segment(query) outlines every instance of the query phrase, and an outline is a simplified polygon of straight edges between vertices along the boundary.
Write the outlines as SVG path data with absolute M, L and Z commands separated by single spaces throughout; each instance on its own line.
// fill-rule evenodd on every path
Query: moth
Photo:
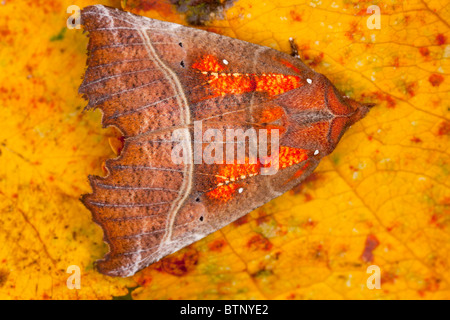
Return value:
M 324 75 L 314 72 L 299 59 L 276 50 L 209 32 L 144 17 L 100 5 L 86 7 L 81 13 L 82 22 L 89 35 L 87 68 L 79 90 L 88 100 L 87 108 L 100 108 L 103 114 L 102 125 L 118 127 L 124 137 L 124 146 L 118 158 L 106 160 L 105 166 L 108 172 L 105 177 L 88 176 L 93 192 L 82 197 L 82 202 L 92 212 L 93 220 L 103 228 L 105 242 L 109 243 L 110 253 L 96 263 L 98 270 L 106 275 L 126 277 L 221 228 L 289 190 L 311 174 L 322 158 L 333 151 L 346 129 L 366 115 L 372 105 L 359 103 L 342 95 Z M 228 132 L 244 133 L 244 145 L 241 150 L 242 160 L 237 158 L 239 144 L 236 138 L 228 139 Z M 235 147 L 237 155 L 221 162 L 219 157 Z M 253 158 L 251 143 L 257 141 L 259 154 Z

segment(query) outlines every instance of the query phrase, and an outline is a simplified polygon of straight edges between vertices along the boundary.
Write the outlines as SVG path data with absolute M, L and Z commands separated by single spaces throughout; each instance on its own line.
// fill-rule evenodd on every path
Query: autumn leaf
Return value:
M 154 18 L 185 24 L 270 47 L 290 53 L 289 37 L 294 39 L 303 60 L 316 71 L 324 74 L 343 92 L 357 101 L 376 103 L 366 118 L 352 126 L 331 155 L 324 159 L 313 175 L 303 184 L 219 231 L 141 271 L 133 277 L 125 279 L 104 276 L 95 271 L 93 263 L 108 251 L 100 228 L 92 222 L 90 212 L 78 201 L 81 194 L 90 192 L 87 175 L 102 174 L 102 162 L 115 156 L 109 145 L 119 135 L 112 128 L 101 129 L 101 112 L 82 112 L 86 103 L 77 93 L 85 66 L 87 38 L 79 29 L 66 30 L 67 8 L 72 2 L 55 0 L 50 2 L 5 3 L 0 11 L 0 101 L 1 105 L 0 168 L 0 299 L 105 299 L 130 294 L 136 299 L 449 299 L 450 213 L 449 157 L 450 135 L 449 25 L 450 11 L 438 1 L 383 2 L 379 1 L 206 1 L 172 1 L 122 1 L 124 9 Z M 81 289 L 69 290 L 66 285 L 70 265 L 81 267 Z M 369 29 L 367 7 L 377 4 L 381 13 L 381 29 Z M 381 272 L 381 289 L 369 289 L 367 267 L 377 265 Z M 75 4 L 82 7 L 95 2 L 81 1 Z M 103 1 L 107 5 L 120 7 L 120 3 Z

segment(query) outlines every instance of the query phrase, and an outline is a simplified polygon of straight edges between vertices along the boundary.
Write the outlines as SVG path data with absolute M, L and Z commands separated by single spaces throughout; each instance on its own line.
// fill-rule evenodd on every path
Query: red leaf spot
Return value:
M 421 47 L 419 50 L 420 54 L 425 57 L 428 57 L 430 53 L 428 48 L 426 47 Z
M 416 96 L 415 95 L 415 90 L 417 86 L 417 83 L 413 82 L 411 83 L 409 83 L 406 87 L 406 91 L 410 97 Z
M 446 37 L 442 34 L 438 34 L 436 37 L 436 41 L 438 45 L 442 45 L 446 43 Z
M 308 220 L 303 223 L 302 222 L 302 227 L 310 229 L 313 229 L 316 225 L 317 227 L 318 222 L 311 220 L 313 219 L 308 219 Z
M 412 142 L 416 143 L 420 143 L 423 141 L 419 138 L 417 137 L 413 137 L 409 140 Z
M 172 5 L 168 2 L 156 0 L 148 0 L 144 1 L 139 1 L 139 6 L 142 11 L 147 11 L 154 10 L 157 12 L 166 16 L 170 15 L 172 12 Z
M 438 216 L 437 214 L 433 214 L 430 221 L 430 224 L 435 225 L 437 225 L 438 220 Z
M 208 245 L 209 249 L 212 251 L 220 252 L 226 245 L 226 244 L 225 240 L 221 239 L 214 241 Z
M 268 223 L 270 220 L 268 216 L 266 215 L 264 216 L 258 217 L 256 220 L 257 225 L 259 226 L 263 224 Z
M 389 232 L 393 232 L 391 231 L 399 227 L 401 225 L 397 222 L 394 223 L 390 226 L 389 226 L 385 229 Z
M 323 60 L 324 56 L 324 54 L 322 51 L 319 55 L 314 57 L 312 62 L 311 62 L 308 64 L 312 67 L 315 67 L 319 65 Z
M 248 222 L 248 216 L 247 215 L 240 218 L 233 222 L 233 223 L 235 226 L 239 226 L 244 224 Z
M 322 244 L 319 244 L 313 251 L 313 255 L 314 259 L 320 260 L 324 261 L 327 260 L 328 254 L 327 250 L 325 250 Z
M 294 10 L 291 10 L 290 13 L 291 18 L 295 21 L 300 22 L 302 21 L 302 18 L 300 14 Z
M 449 135 L 450 133 L 450 121 L 443 121 L 440 125 L 438 131 L 438 136 Z
M 399 58 L 397 55 L 394 59 L 393 64 L 394 67 L 398 68 L 400 64 L 399 62 Z
M 183 276 L 195 269 L 198 262 L 198 252 L 194 249 L 189 248 L 184 252 L 179 252 L 172 255 L 162 260 L 162 269 L 166 272 L 173 275 L 178 276 Z
M 364 251 L 363 252 L 361 258 L 364 262 L 373 262 L 373 250 L 379 245 L 379 241 L 376 237 L 375 235 L 369 234 L 366 239 Z
M 397 275 L 391 272 L 382 272 L 381 275 L 381 284 L 394 283 L 395 281 L 398 277 Z
M 364 6 L 364 8 L 362 8 L 355 14 L 358 16 L 362 16 L 367 15 L 367 10 Z
M 445 206 L 449 206 L 450 204 L 450 197 L 445 197 L 441 203 L 441 204 Z
M 431 74 L 433 75 L 430 75 L 429 79 L 428 79 L 432 86 L 436 87 L 440 85 L 444 80 L 443 76 L 441 75 L 435 74 Z
M 396 103 L 394 99 L 389 95 L 387 95 L 386 94 L 385 99 L 387 102 L 387 107 L 390 108 L 395 108 Z
M 269 251 L 272 247 L 273 246 L 271 242 L 266 238 L 259 234 L 254 236 L 247 242 L 247 247 L 252 249 L 259 250 Z
M 441 229 L 444 229 L 447 224 L 448 220 L 448 215 L 449 217 L 450 212 L 448 209 L 444 209 L 443 213 L 442 211 L 437 211 L 433 213 L 430 220 L 430 224 L 437 227 Z M 448 208 L 450 204 L 450 197 L 446 197 L 441 201 L 439 201 L 439 206 L 441 206 L 445 208 Z
M 418 294 L 422 297 L 424 297 L 426 292 L 435 292 L 439 290 L 439 288 L 441 280 L 433 277 L 431 278 L 426 278 L 424 281 L 424 286 L 422 289 L 418 290 Z
M 411 16 L 409 15 L 405 15 L 404 20 L 405 18 L 405 25 L 408 25 L 411 19 Z
M 141 272 L 134 276 L 135 281 L 141 286 L 145 287 L 152 283 L 153 277 L 152 279 L 151 272 L 153 268 L 147 268 L 149 269 L 145 269 Z M 162 270 L 157 268 L 158 272 Z
M 0 29 L 0 35 L 3 37 L 5 37 L 12 34 L 10 30 L 6 29 Z
M 376 92 L 373 94 L 378 100 L 383 101 L 385 101 L 387 104 L 387 108 L 395 108 L 396 104 L 395 100 L 390 95 L 382 93 L 383 92 Z
M 354 36 L 355 34 L 359 34 L 361 33 L 359 30 L 359 22 L 357 21 L 352 21 L 350 25 L 350 29 L 347 31 L 346 31 L 345 35 L 348 39 L 352 41 L 354 40 Z

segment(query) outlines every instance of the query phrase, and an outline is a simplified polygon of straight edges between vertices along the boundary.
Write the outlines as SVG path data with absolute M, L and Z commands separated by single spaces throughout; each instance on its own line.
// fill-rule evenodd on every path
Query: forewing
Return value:
M 89 177 L 94 193 L 83 196 L 83 202 L 92 213 L 95 221 L 102 226 L 110 251 L 104 259 L 98 262 L 98 268 L 103 273 L 114 276 L 128 276 L 169 254 L 219 229 L 283 193 L 302 180 L 316 167 L 319 158 L 313 157 L 313 150 L 283 149 L 280 169 L 275 175 L 261 175 L 262 164 L 251 165 L 194 163 L 194 123 L 199 120 L 203 124 L 202 133 L 212 127 L 225 134 L 227 129 L 274 129 L 267 123 L 276 122 L 275 127 L 283 129 L 283 112 L 278 112 L 273 98 L 305 84 L 304 80 L 313 72 L 296 59 L 271 49 L 199 30 L 150 19 L 98 5 L 82 10 L 82 21 L 90 35 L 88 65 L 80 91 L 89 101 L 88 108 L 98 107 L 103 111 L 103 126 L 117 126 L 125 136 L 124 148 L 119 157 L 106 162 L 107 177 Z M 173 149 L 181 145 L 184 159 L 181 163 L 174 163 L 172 156 Z

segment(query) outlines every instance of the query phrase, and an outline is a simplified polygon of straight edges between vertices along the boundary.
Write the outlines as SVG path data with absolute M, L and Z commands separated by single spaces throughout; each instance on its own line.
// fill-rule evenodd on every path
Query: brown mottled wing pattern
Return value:
M 217 230 L 290 189 L 312 172 L 320 160 L 320 156 L 313 156 L 314 148 L 322 148 L 322 144 L 302 146 L 308 150 L 308 158 L 271 176 L 256 175 L 239 181 L 239 191 L 226 201 L 214 200 L 207 194 L 218 187 L 219 165 L 195 164 L 193 157 L 193 122 L 202 120 L 203 128 L 216 128 L 223 131 L 229 128 L 245 129 L 264 124 L 254 116 L 278 103 L 282 107 L 282 99 L 268 97 L 267 93 L 251 90 L 237 94 L 213 94 L 201 72 L 193 72 L 193 66 L 206 55 L 215 56 L 222 65 L 227 64 L 227 73 L 254 74 L 275 73 L 316 80 L 321 76 L 308 68 L 298 60 L 274 50 L 216 34 L 138 16 L 99 5 L 85 8 L 82 12 L 82 21 L 90 36 L 88 66 L 80 91 L 89 101 L 88 108 L 100 108 L 103 113 L 103 126 L 116 126 L 126 138 L 120 157 L 106 161 L 107 177 L 90 176 L 93 193 L 84 195 L 82 201 L 92 213 L 94 219 L 103 229 L 110 251 L 98 264 L 99 271 L 112 276 L 127 276 Z M 296 128 L 305 135 L 320 131 L 331 131 L 331 122 L 324 121 L 317 130 L 304 114 L 286 115 L 305 119 L 305 126 Z M 171 160 L 171 152 L 181 140 L 186 161 L 178 165 Z M 174 129 L 182 136 L 179 140 L 173 140 Z M 284 142 L 289 147 L 293 140 L 285 138 Z M 302 175 L 295 174 L 303 168 Z M 289 128 L 289 121 L 282 125 Z

